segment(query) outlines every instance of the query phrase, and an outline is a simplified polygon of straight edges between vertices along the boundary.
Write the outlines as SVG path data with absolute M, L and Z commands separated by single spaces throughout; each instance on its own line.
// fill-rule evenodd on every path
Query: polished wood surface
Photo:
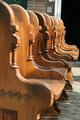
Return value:
M 59 21 L 61 21 L 57 18 L 52 17 L 53 24 L 55 21 L 55 27 L 56 25 L 55 30 L 56 35 L 55 40 L 55 50 L 59 53 L 63 55 L 67 55 L 71 57 L 67 60 L 77 60 L 79 55 L 79 50 L 77 48 L 77 54 L 75 50 L 74 52 L 74 48 L 73 50 L 69 49 L 66 49 L 62 47 L 61 40 L 62 39 L 61 36 L 60 23 Z
M 46 14 L 44 14 L 45 19 L 48 27 L 49 37 L 48 43 L 47 41 L 48 52 L 50 56 L 50 58 L 54 60 L 54 59 L 58 60 L 57 59 L 61 60 L 59 59 L 69 60 L 73 57 L 70 57 L 70 56 L 66 54 L 67 55 L 59 54 L 60 53 L 56 50 L 55 49 L 56 45 L 55 47 L 55 40 L 56 36 L 55 29 L 56 26 L 51 17 L 52 16 L 50 16 Z M 66 61 L 65 60 L 65 62 L 66 62 Z
M 44 111 L 49 108 L 53 106 L 54 109 L 54 102 L 59 99 L 59 98 L 63 91 L 65 86 L 64 75 L 58 72 L 46 67 L 40 67 L 36 65 L 33 59 L 32 53 L 32 49 L 30 45 L 34 42 L 33 37 L 32 31 L 33 27 L 30 23 L 30 21 L 28 13 L 23 8 L 18 5 L 13 5 L 9 6 L 9 5 L 2 1 L 0 1 L 0 31 L 1 35 L 0 44 L 0 108 L 8 109 L 17 111 L 18 115 L 18 120 L 38 120 L 39 115 Z
M 60 18 L 59 20 L 60 28 L 59 26 L 60 32 L 60 41 L 63 49 L 64 48 L 66 50 L 70 50 L 74 52 L 75 53 L 77 58 L 75 59 L 78 59 L 79 54 L 79 50 L 76 45 L 68 45 L 65 40 L 65 36 L 66 32 L 64 24 L 62 20 Z
M 0 44 L 0 108 L 8 109 L 12 110 L 16 110 L 18 113 L 18 120 L 37 120 L 38 113 L 43 110 L 47 108 L 54 103 L 54 96 L 50 88 L 47 83 L 44 83 L 36 81 L 36 79 L 26 79 L 20 75 L 21 72 L 23 76 L 23 68 L 22 64 L 21 67 L 20 64 L 24 63 L 25 59 L 23 60 L 20 55 L 21 55 L 20 51 L 21 49 L 19 48 L 20 42 L 22 42 L 18 32 L 19 32 L 19 28 L 23 22 L 26 24 L 25 28 L 26 28 L 27 31 L 28 24 L 27 24 L 29 19 L 28 20 L 28 15 L 25 13 L 23 8 L 16 6 L 18 7 L 12 7 L 15 8 L 13 13 L 13 11 L 7 4 L 2 1 L 0 1 L 0 31 L 1 35 Z M 20 56 L 19 60 L 18 58 L 17 60 L 17 56 Z M 18 10 L 19 14 L 16 15 L 16 14 Z M 23 20 L 25 21 L 22 22 L 22 19 Z M 19 23 L 18 20 L 20 21 Z M 16 9 L 16 13 L 15 11 Z M 20 13 L 20 17 L 19 15 Z M 17 18 L 19 17 L 19 19 Z M 5 20 L 6 18 L 6 22 Z M 20 73 L 19 71 L 20 69 Z M 43 102 L 44 100 L 44 104 Z M 26 37 L 25 38 L 26 40 Z M 22 63 L 21 62 L 22 60 Z
M 41 116 L 54 116 L 60 113 L 59 109 L 58 109 L 56 101 L 58 102 L 62 98 L 66 99 L 67 97 L 65 86 L 66 86 L 66 81 L 64 80 L 72 80 L 72 76 L 71 69 L 67 62 L 61 58 L 62 59 L 58 59 L 54 57 L 50 55 L 53 54 L 50 51 L 51 47 L 52 49 L 58 44 L 57 41 L 61 43 L 62 41 L 62 45 L 60 49 L 56 47 L 58 54 L 66 56 L 67 55 L 68 55 L 68 45 L 63 41 L 65 40 L 64 36 L 65 36 L 63 32 L 64 30 L 63 28 L 64 26 L 62 21 L 56 18 L 38 12 L 26 10 L 20 6 L 15 4 L 9 5 L 3 1 L 0 1 L 0 31 L 1 35 L 0 40 L 0 116 L 1 120 L 10 120 L 14 119 L 19 120 L 39 120 Z M 78 51 L 75 45 L 71 47 L 69 45 L 69 51 L 72 51 L 69 55 L 70 57 L 72 52 L 73 53 L 75 51 L 76 55 Z M 50 41 L 52 40 L 53 36 L 54 38 L 54 42 Z M 2 118 L 2 114 L 4 115 L 5 113 L 5 117 L 3 116 Z M 55 38 L 54 34 L 56 35 Z M 53 53 L 54 55 L 54 50 Z
M 57 59 L 52 59 L 49 54 L 47 48 L 47 42 L 49 38 L 49 37 L 50 36 L 46 37 L 48 34 L 47 27 L 48 27 L 45 20 L 44 16 L 40 13 L 38 12 L 34 12 L 37 16 L 39 20 L 39 24 L 42 28 L 41 32 L 42 38 L 39 40 L 41 41 L 40 44 L 41 42 L 40 47 L 41 45 L 40 50 L 40 54 L 42 57 L 42 59 L 43 57 L 45 61 L 45 58 L 47 62 L 51 62 L 53 63 L 54 61 L 55 66 L 52 67 L 58 67 L 58 71 L 60 66 L 61 67 L 65 68 L 66 66 L 67 70 L 66 68 L 67 71 L 65 75 L 65 80 L 73 80 L 71 69 L 66 61 Z M 37 42 L 38 43 L 34 46 L 36 47 L 39 42 Z M 59 65 L 63 65 L 62 64 L 63 62 L 64 66 L 65 67 Z M 64 72 L 64 70 L 62 69 L 63 71 L 60 72 Z M 48 63 L 46 64 L 48 67 Z M 45 25 L 45 29 L 44 27 Z M 38 41 L 38 39 L 36 40 Z M 59 63 L 60 61 L 60 64 Z

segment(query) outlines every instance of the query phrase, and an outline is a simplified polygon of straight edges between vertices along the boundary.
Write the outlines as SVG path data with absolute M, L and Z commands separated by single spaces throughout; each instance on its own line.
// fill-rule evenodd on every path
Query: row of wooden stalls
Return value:
M 15 4 L 9 5 L 3 1 L 1 0 L 0 1 L 0 120 L 41 120 L 42 118 L 49 117 L 54 117 L 60 114 L 60 111 L 57 105 L 57 104 L 60 100 L 64 100 L 68 99 L 68 96 L 66 91 L 72 89 L 73 76 L 72 74 L 71 67 L 68 63 L 68 61 L 75 61 L 77 60 L 79 55 L 79 51 L 77 47 L 74 45 L 70 45 L 66 44 L 65 39 L 65 29 L 64 24 L 62 20 L 53 16 L 49 16 L 48 14 L 32 11 L 27 11 L 23 8 L 20 6 Z

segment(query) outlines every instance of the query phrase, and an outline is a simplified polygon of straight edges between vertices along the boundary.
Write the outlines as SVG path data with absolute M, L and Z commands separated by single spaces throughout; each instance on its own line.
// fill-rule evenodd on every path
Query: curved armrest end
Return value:
M 28 90 L 30 95 L 32 96 L 33 100 L 36 104 L 38 111 L 39 112 L 49 107 L 53 104 L 54 100 L 54 95 L 52 90 L 49 85 L 49 84 L 41 82 L 43 81 L 41 80 L 35 79 L 31 79 L 25 78 L 20 74 L 19 69 L 16 69 L 16 74 L 19 80 L 23 82 L 23 83 L 27 85 L 25 86 L 28 86 Z

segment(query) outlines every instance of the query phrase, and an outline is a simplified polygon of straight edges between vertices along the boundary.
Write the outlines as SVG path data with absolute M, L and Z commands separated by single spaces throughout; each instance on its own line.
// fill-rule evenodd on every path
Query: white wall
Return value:
M 54 11 L 54 16 L 57 17 L 61 18 L 61 12 L 62 0 L 55 0 L 55 11 L 54 9 L 55 13 Z

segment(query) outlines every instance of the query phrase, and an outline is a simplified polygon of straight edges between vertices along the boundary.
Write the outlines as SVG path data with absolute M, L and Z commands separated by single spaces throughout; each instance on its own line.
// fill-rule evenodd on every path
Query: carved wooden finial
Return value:
M 19 26 L 17 25 L 12 24 L 9 29 L 12 34 L 13 32 L 13 34 L 19 31 Z

